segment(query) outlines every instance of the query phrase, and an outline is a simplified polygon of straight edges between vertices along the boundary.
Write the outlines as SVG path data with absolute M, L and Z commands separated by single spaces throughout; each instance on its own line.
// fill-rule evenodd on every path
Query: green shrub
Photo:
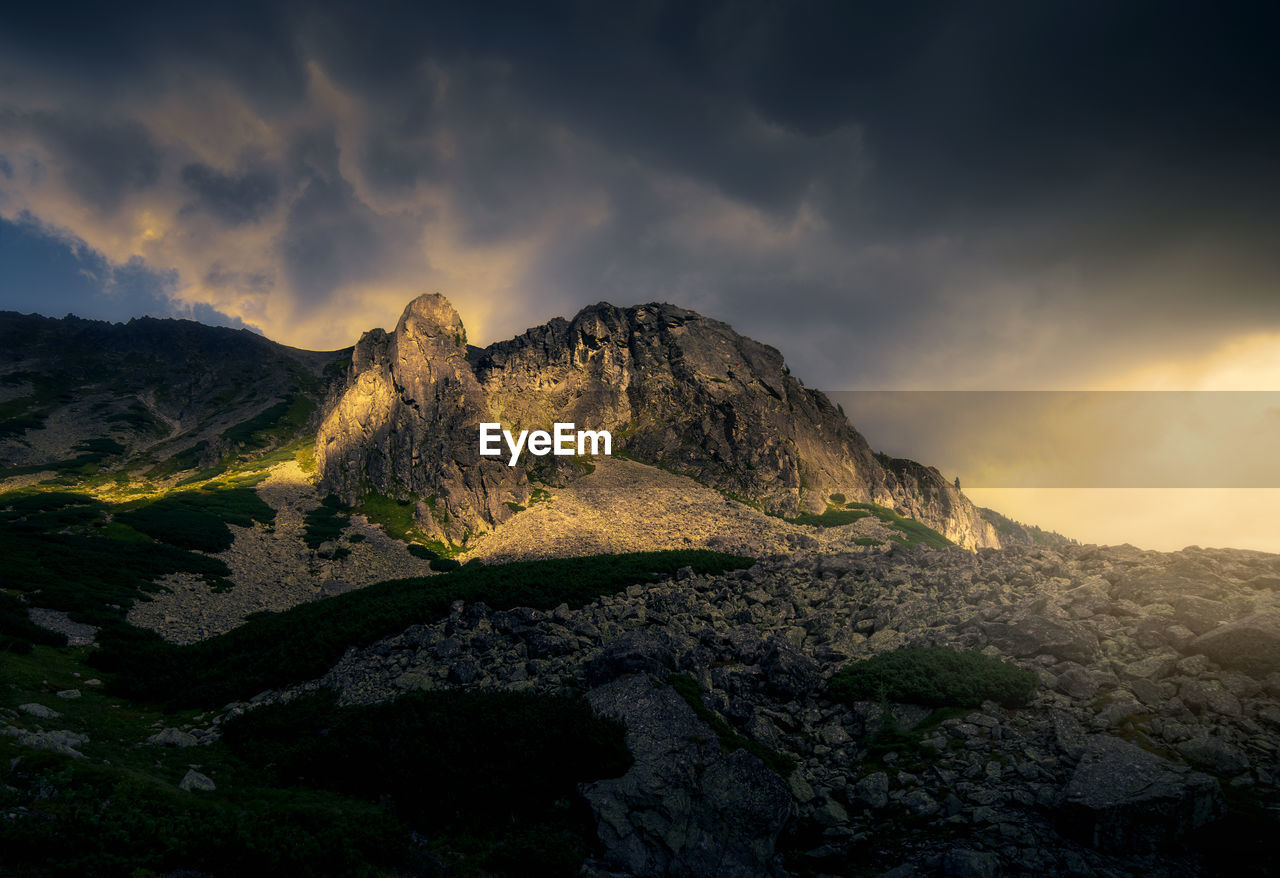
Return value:
M 430 561 L 430 569 L 436 572 L 446 572 L 458 569 L 462 565 L 459 561 L 449 558 L 435 558 Z
M 306 424 L 316 406 L 315 402 L 303 394 L 296 392 L 251 418 L 224 430 L 221 437 L 233 446 L 242 446 L 246 449 L 262 448 L 293 438 Z
M 884 700 L 933 706 L 977 707 L 986 699 L 1011 707 L 1026 705 L 1034 692 L 1038 678 L 1034 673 L 1006 661 L 973 651 L 960 651 L 945 647 L 910 647 L 896 650 L 851 663 L 839 671 L 828 684 L 827 693 L 831 699 L 846 702 Z
M 102 647 L 90 660 L 99 667 L 118 673 L 111 687 L 128 697 L 193 706 L 216 706 L 272 688 L 317 677 L 334 664 L 349 646 L 362 646 L 414 624 L 427 624 L 445 616 L 453 600 L 481 601 L 498 610 L 524 606 L 548 611 L 563 602 L 576 607 L 632 584 L 653 581 L 688 565 L 701 575 L 751 566 L 753 559 L 700 549 L 529 561 L 489 566 L 469 566 L 440 575 L 390 581 L 294 607 L 281 613 L 257 615 L 230 632 L 187 646 L 168 645 L 153 633 L 121 624 L 104 628 L 97 638 Z
M 23 654 L 31 652 L 33 644 L 42 644 L 56 646 L 66 646 L 66 636 L 40 627 L 30 620 L 27 610 L 27 605 L 12 595 L 0 591 L 0 653 L 9 652 Z
M 81 477 L 86 477 L 97 473 L 106 458 L 120 455 L 125 451 L 124 447 L 114 440 L 104 437 L 84 440 L 76 444 L 74 450 L 81 453 L 68 460 L 12 467 L 3 470 L 3 475 L 10 476 L 47 471 L 53 471 L 59 474 L 59 480 L 64 483 L 74 483 Z
M 434 561 L 440 557 L 436 552 L 425 546 L 417 544 L 411 544 L 407 547 L 410 554 L 418 558 L 429 561 Z
M 152 543 L 121 522 L 107 522 L 109 507 L 90 496 L 63 492 L 16 491 L 0 494 L 0 549 L 6 584 L 29 594 L 38 594 L 38 606 L 69 612 L 75 620 L 97 624 L 102 617 L 121 618 L 140 594 L 159 590 L 152 580 L 170 572 L 191 572 L 213 580 L 230 574 L 223 561 L 168 545 Z
M 379 526 L 392 538 L 407 542 L 426 538 L 416 523 L 414 516 L 414 504 L 409 501 L 401 500 L 375 493 L 370 493 L 365 495 L 354 511 L 364 514 L 369 521 Z
M 304 519 L 305 530 L 304 541 L 308 547 L 315 549 L 325 542 L 337 540 L 349 523 L 348 509 L 337 496 L 332 494 L 325 497 L 319 506 L 305 514 Z
M 247 713 L 224 726 L 224 741 L 257 775 L 277 784 L 322 789 L 367 801 L 387 803 L 399 819 L 453 853 L 457 874 L 577 875 L 593 835 L 593 823 L 577 792 L 579 784 L 623 773 L 632 762 L 620 723 L 595 717 L 585 699 L 517 693 L 439 691 L 407 694 L 388 705 L 335 708 L 333 692 L 323 692 Z
M 0 823 L 0 842 L 6 874 L 59 876 L 189 874 L 243 875 L 248 874 L 377 876 L 403 861 L 408 847 L 408 831 L 383 807 L 323 792 L 256 789 L 243 793 L 187 793 L 133 772 L 38 753 L 24 756 L 19 772 L 28 787 L 40 790 L 37 808 L 21 809 Z
M 232 752 L 280 785 L 317 787 L 372 801 L 389 800 L 408 824 L 428 832 L 448 829 L 487 834 L 541 818 L 557 800 L 575 797 L 578 783 L 623 774 L 633 761 L 624 744 L 625 729 L 615 721 L 595 717 L 586 699 L 510 692 L 468 692 L 450 690 L 409 693 L 388 704 L 335 708 L 335 693 L 327 691 L 245 713 L 224 726 L 224 740 Z
M 200 460 L 207 450 L 208 444 L 206 440 L 201 441 L 177 452 L 167 459 L 157 464 L 144 474 L 149 478 L 163 478 L 176 472 L 198 469 Z
M 256 521 L 266 524 L 274 521 L 275 511 L 249 487 L 206 486 L 203 490 L 175 492 L 117 515 L 118 520 L 159 541 L 183 548 L 213 553 L 224 551 L 232 545 L 233 537 L 226 523 L 247 527 Z
M 874 504 L 851 502 L 845 505 L 847 509 L 875 515 L 884 523 L 900 531 L 902 535 L 892 537 L 907 546 L 924 545 L 933 548 L 944 548 L 954 544 L 940 533 L 916 520 L 902 516 L 890 509 Z
M 810 526 L 823 527 L 835 527 L 850 524 L 870 515 L 868 511 L 829 508 L 821 514 L 809 513 L 803 513 L 793 518 L 788 519 L 791 523 Z

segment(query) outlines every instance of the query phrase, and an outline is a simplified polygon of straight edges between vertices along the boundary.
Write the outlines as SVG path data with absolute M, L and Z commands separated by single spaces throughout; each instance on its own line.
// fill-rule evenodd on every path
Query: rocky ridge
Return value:
M 461 542 L 506 522 L 514 505 L 527 505 L 531 479 L 561 485 L 584 470 L 578 460 L 526 456 L 516 467 L 478 454 L 478 423 L 495 421 L 511 429 L 550 429 L 556 421 L 612 431 L 618 452 L 693 478 L 775 515 L 824 510 L 833 495 L 886 506 L 925 523 L 966 548 L 1000 545 L 995 531 L 963 494 L 931 467 L 879 457 L 829 400 L 791 376 L 778 350 L 739 335 L 725 324 L 672 305 L 650 304 L 625 309 L 601 303 L 481 350 L 467 347 L 462 321 L 445 298 L 434 293 L 411 302 L 393 333 L 371 330 L 357 344 L 346 385 L 324 420 L 316 440 L 322 485 L 352 501 L 368 489 L 418 502 L 418 521 L 439 538 Z
M 128 468 L 160 483 L 176 481 L 180 471 L 206 467 L 237 451 L 247 437 L 236 428 L 290 408 L 303 428 L 302 413 L 320 404 L 333 375 L 345 367 L 348 352 L 312 352 L 285 347 L 246 330 L 206 326 L 190 320 L 139 318 L 120 324 L 69 317 L 58 319 L 0 311 L 0 490 L 22 487 L 57 474 Z M 165 462 L 176 458 L 180 465 L 164 467 Z
M 779 557 L 722 577 L 691 574 L 605 598 L 579 609 L 493 611 L 481 604 L 456 603 L 447 619 L 350 651 L 327 675 L 292 692 L 334 686 L 345 703 L 372 703 L 412 690 L 448 687 L 585 692 L 597 709 L 624 719 L 638 764 L 618 782 L 604 782 L 584 791 L 596 814 L 603 851 L 593 865 L 599 874 L 698 874 L 729 825 L 755 826 L 750 844 L 733 844 L 737 863 L 724 874 L 785 874 L 797 867 L 834 875 L 871 867 L 892 875 L 1184 875 L 1213 873 L 1212 850 L 1235 826 L 1223 820 L 1227 799 L 1272 817 L 1280 799 L 1280 620 L 1280 557 L 1245 551 L 1190 549 L 1171 554 L 1086 546 L 985 551 L 898 549 L 885 552 Z M 823 695 L 826 680 L 847 661 L 909 645 L 939 645 L 984 651 L 1033 669 L 1041 683 L 1029 707 L 1011 710 L 992 703 L 935 724 L 924 723 L 931 710 L 907 704 L 835 703 Z M 703 690 L 701 703 L 738 733 L 794 761 L 797 769 L 779 777 L 746 751 L 680 744 L 693 738 L 714 742 L 717 733 L 679 705 L 665 680 L 672 671 L 692 676 Z M 873 753 L 871 741 L 890 716 L 904 730 L 920 725 L 917 747 Z M 1243 843 L 1236 856 L 1265 855 L 1265 841 L 1256 850 Z M 260 703 L 293 696 L 284 692 L 263 694 Z

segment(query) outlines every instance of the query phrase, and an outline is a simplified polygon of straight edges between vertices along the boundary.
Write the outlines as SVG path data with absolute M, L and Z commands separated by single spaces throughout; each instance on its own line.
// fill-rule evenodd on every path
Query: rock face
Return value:
M 776 869 L 774 846 L 794 809 L 788 787 L 757 758 L 740 749 L 723 755 L 715 734 L 671 688 L 654 686 L 647 675 L 635 674 L 594 689 L 587 696 L 597 713 L 618 719 L 627 726 L 627 745 L 636 761 L 623 777 L 592 783 L 582 790 L 596 817 L 598 835 L 605 849 L 604 866 L 638 877 L 714 875 L 741 878 L 784 874 Z
M 487 530 L 512 514 L 506 503 L 525 504 L 529 494 L 524 470 L 478 454 L 478 424 L 491 419 L 485 396 L 466 358 L 466 335 L 458 314 L 441 295 L 427 295 L 411 302 L 391 336 L 378 329 L 365 334 L 355 348 L 347 387 L 322 424 L 317 437 L 317 462 L 326 488 L 352 500 L 370 489 L 389 496 L 418 499 L 417 518 L 429 531 L 451 540 L 461 540 L 470 532 Z
M 498 422 L 511 431 L 549 429 L 558 421 L 613 433 L 614 450 L 693 478 L 779 514 L 824 510 L 832 496 L 887 506 L 923 522 L 966 548 L 1000 545 L 995 531 L 973 505 L 934 469 L 912 462 L 879 457 L 823 394 L 803 387 L 788 371 L 779 351 L 735 333 L 728 325 L 671 305 L 653 304 L 623 309 L 602 303 L 468 355 L 462 323 L 444 297 L 429 294 L 410 303 L 393 334 L 372 330 L 357 344 L 346 387 L 324 421 L 317 440 L 317 456 L 324 486 L 352 499 L 368 488 L 405 499 L 433 499 L 418 511 L 427 528 L 451 539 L 490 529 L 511 515 L 507 504 L 527 501 L 529 476 L 557 484 L 583 470 L 575 458 L 523 456 L 518 466 L 478 455 L 478 423 Z

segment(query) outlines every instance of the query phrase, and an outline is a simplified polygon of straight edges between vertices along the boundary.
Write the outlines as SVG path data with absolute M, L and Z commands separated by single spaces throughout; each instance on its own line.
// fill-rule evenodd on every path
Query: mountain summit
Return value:
M 525 458 L 517 465 L 479 455 L 479 424 L 496 421 L 511 429 L 550 429 L 557 421 L 614 434 L 614 452 L 690 477 L 769 513 L 791 516 L 853 501 L 878 504 L 925 523 L 965 548 L 999 547 L 999 536 L 963 494 L 931 467 L 877 455 L 828 398 L 792 377 L 778 350 L 738 334 L 726 324 L 673 305 L 652 303 L 623 309 L 603 302 L 583 309 L 570 320 L 559 318 L 483 349 L 468 347 L 462 320 L 444 297 L 434 293 L 411 301 L 392 333 L 371 329 L 356 344 L 347 380 L 321 423 L 316 448 L 322 486 L 352 501 L 371 490 L 416 503 L 417 519 L 428 532 L 457 543 L 494 528 L 530 499 L 530 480 L 563 483 L 590 468 L 575 458 Z

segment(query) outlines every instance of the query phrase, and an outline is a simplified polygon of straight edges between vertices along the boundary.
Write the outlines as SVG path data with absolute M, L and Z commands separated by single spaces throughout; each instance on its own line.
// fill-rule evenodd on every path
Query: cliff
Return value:
M 830 400 L 792 377 L 778 350 L 740 335 L 727 325 L 673 305 L 651 304 L 626 308 L 600 303 L 480 350 L 466 347 L 465 330 L 456 312 L 441 295 L 426 295 L 410 303 L 394 332 L 368 331 L 356 347 L 346 384 L 325 417 L 316 441 L 322 486 L 353 500 L 368 490 L 417 501 L 418 518 L 428 530 L 454 542 L 493 528 L 529 499 L 529 479 L 560 483 L 583 470 L 576 458 L 524 457 L 516 467 L 478 454 L 478 423 L 495 420 L 509 429 L 549 429 L 556 421 L 613 432 L 614 451 L 698 480 L 770 513 L 790 516 L 802 511 L 821 512 L 834 498 L 885 505 L 928 525 L 964 547 L 1000 546 L 998 535 L 967 499 L 935 470 L 909 461 L 882 461 Z

